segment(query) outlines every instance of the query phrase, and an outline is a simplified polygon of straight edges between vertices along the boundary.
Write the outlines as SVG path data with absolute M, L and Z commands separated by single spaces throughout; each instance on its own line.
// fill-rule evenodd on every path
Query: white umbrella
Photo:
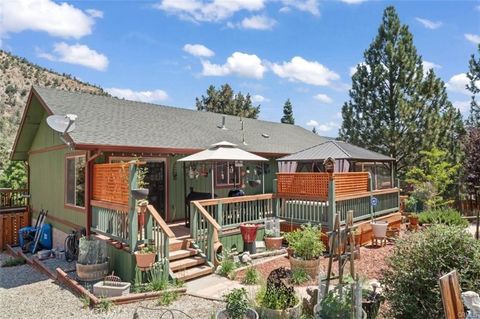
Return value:
M 268 161 L 268 159 L 264 158 L 243 150 L 239 148 L 234 144 L 224 141 L 217 143 L 212 145 L 207 149 L 183 158 L 177 161 L 184 162 L 195 162 L 206 161 L 210 162 L 221 161 Z M 214 170 L 212 164 L 212 198 L 214 198 Z M 264 172 L 261 176 L 264 177 Z

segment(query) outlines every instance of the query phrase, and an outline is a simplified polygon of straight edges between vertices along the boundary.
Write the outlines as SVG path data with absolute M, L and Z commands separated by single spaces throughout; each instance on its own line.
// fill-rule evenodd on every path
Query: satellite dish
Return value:
M 49 116 L 46 120 L 49 127 L 56 131 L 61 133 L 64 134 L 72 132 L 75 128 L 75 121 L 77 117 L 77 115 L 73 114 L 68 114 L 64 115 L 53 115 Z

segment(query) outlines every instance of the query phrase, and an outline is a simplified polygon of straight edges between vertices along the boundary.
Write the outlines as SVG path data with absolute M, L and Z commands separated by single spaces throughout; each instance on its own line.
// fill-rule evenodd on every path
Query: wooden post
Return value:
M 461 295 L 458 274 L 456 270 L 455 270 L 439 278 L 439 283 L 443 306 L 446 319 L 461 319 L 465 318 L 464 307 L 461 299 Z
M 223 205 L 222 200 L 219 200 L 217 206 L 217 221 L 220 226 L 223 226 Z
M 146 207 L 145 208 L 145 212 L 143 213 L 145 224 L 144 222 L 145 232 L 145 239 L 147 243 L 151 240 L 153 239 L 153 219 L 150 213 Z
M 373 180 L 370 172 L 368 173 L 369 185 L 370 199 L 369 204 L 369 208 L 371 219 L 373 220 L 375 216 L 374 215 L 374 208 L 372 204 L 372 200 L 373 194 L 372 196 L 373 186 Z
M 334 216 L 336 213 L 336 208 L 335 187 L 335 181 L 336 180 L 330 179 L 329 183 L 328 194 L 328 228 L 330 231 L 333 230 L 334 224 Z
M 136 201 L 131 194 L 131 190 L 137 188 L 137 169 L 136 165 L 132 164 L 133 165 L 129 165 L 129 235 L 128 241 L 131 251 L 134 251 L 136 249 L 138 234 L 138 214 L 136 205 Z
M 197 239 L 197 235 L 198 219 L 198 215 L 196 207 L 190 201 L 190 234 L 191 236 L 194 240 L 195 242 Z

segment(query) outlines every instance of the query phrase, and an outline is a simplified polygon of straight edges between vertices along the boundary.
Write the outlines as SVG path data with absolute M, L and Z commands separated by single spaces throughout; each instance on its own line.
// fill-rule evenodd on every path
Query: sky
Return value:
M 0 48 L 58 72 L 70 74 L 84 81 L 99 85 L 117 97 L 185 108 L 195 108 L 195 98 L 204 94 L 209 85 L 219 86 L 227 82 L 237 91 L 251 94 L 255 103 L 261 105 L 260 119 L 278 122 L 282 116 L 283 103 L 289 98 L 293 105 L 295 124 L 311 129 L 315 127 L 322 136 L 337 136 L 341 120 L 341 107 L 348 98 L 352 72 L 377 33 L 385 6 L 394 5 L 403 24 L 407 24 L 414 37 L 414 43 L 426 66 L 433 69 L 446 83 L 450 100 L 465 116 L 468 112 L 470 96 L 465 89 L 468 61 L 480 42 L 480 1 L 401 1 L 319 0 L 167 0 L 145 1 L 107 0 L 100 1 L 0 0 Z

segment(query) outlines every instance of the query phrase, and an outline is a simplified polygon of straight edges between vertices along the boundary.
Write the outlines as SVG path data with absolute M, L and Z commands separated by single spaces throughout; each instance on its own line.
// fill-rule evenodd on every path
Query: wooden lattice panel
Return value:
M 326 198 L 328 195 L 328 187 L 329 173 L 277 173 L 277 191 L 280 196 L 297 196 L 315 198 Z
M 129 191 L 129 186 L 128 182 L 129 178 L 129 165 L 122 163 L 114 163 L 110 164 L 95 164 L 93 171 L 93 199 L 95 200 L 120 204 L 124 205 L 128 205 Z
M 368 172 L 347 172 L 345 173 L 334 173 L 333 177 L 335 181 L 335 195 L 338 196 L 350 195 L 353 194 L 367 192 L 368 190 L 369 179 L 368 178 Z

